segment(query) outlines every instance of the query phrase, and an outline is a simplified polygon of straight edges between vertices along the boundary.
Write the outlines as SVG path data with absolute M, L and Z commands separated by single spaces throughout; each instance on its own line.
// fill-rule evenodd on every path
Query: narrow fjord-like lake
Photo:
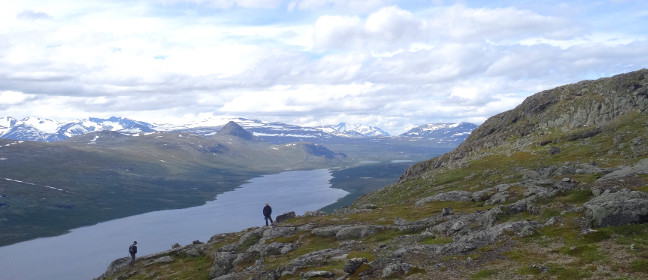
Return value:
M 170 249 L 175 242 L 185 246 L 195 240 L 206 241 L 214 234 L 239 231 L 246 228 L 266 225 L 261 211 L 267 201 L 273 208 L 273 217 L 293 210 L 298 216 L 307 211 L 314 211 L 334 202 L 348 193 L 344 191 L 331 188 L 329 181 L 332 177 L 329 170 L 323 170 L 291 171 L 254 178 L 233 191 L 218 195 L 215 200 L 198 207 L 153 212 L 110 221 L 75 229 L 64 235 L 27 241 L 0 248 L 0 279 L 20 279 L 24 280 L 39 279 L 90 279 L 100 276 L 114 259 L 128 256 L 127 247 L 134 241 L 138 242 L 138 257 L 149 254 Z

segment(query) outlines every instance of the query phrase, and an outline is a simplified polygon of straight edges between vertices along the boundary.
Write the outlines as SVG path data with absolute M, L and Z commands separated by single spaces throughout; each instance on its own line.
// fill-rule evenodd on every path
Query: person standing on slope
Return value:
M 135 261 L 135 256 L 137 252 L 137 241 L 134 241 L 132 245 L 130 246 L 129 247 L 129 252 L 131 256 L 131 260 L 130 264 L 131 266 L 134 265 Z
M 272 212 L 272 208 L 270 207 L 268 203 L 267 202 L 265 206 L 263 209 L 263 214 L 265 218 L 266 223 L 266 227 L 268 225 L 268 221 L 269 219 L 271 224 L 273 224 L 274 223 L 271 217 Z

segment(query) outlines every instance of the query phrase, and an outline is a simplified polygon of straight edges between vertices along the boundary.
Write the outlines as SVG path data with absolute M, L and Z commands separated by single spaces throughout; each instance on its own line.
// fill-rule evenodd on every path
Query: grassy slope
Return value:
M 595 163 L 602 167 L 629 166 L 648 156 L 644 143 L 648 143 L 648 115 L 631 111 L 599 127 L 598 133 L 590 134 L 591 127 L 576 127 L 567 129 L 525 130 L 534 120 L 516 120 L 509 130 L 525 132 L 504 134 L 498 145 L 481 147 L 456 168 L 432 168 L 434 159 L 422 164 L 423 171 L 409 180 L 391 185 L 356 200 L 355 206 L 372 203 L 379 207 L 370 212 L 312 217 L 299 217 L 288 221 L 293 225 L 313 224 L 319 226 L 342 224 L 363 224 L 390 225 L 398 218 L 413 221 L 438 214 L 446 207 L 452 207 L 456 213 L 472 213 L 492 208 L 482 202 L 433 202 L 417 208 L 413 203 L 421 198 L 452 190 L 477 191 L 503 183 L 514 183 L 520 181 L 526 172 L 553 166 L 558 167 L 574 163 Z M 602 174 L 575 175 L 569 178 L 583 188 L 560 193 L 555 197 L 537 202 L 537 211 L 498 215 L 498 223 L 519 220 L 533 220 L 543 224 L 551 217 L 560 217 L 561 222 L 541 227 L 536 234 L 526 237 L 511 236 L 501 242 L 460 255 L 442 255 L 409 260 L 417 268 L 411 270 L 406 278 L 417 279 L 648 279 L 648 224 L 600 228 L 592 232 L 581 232 L 582 211 L 573 211 L 591 198 L 593 193 L 587 187 Z M 393 257 L 384 248 L 393 248 L 405 243 L 440 244 L 453 242 L 443 237 L 423 240 L 411 239 L 411 235 L 420 232 L 403 232 L 388 230 L 360 241 L 346 257 L 366 257 L 370 262 Z M 163 265 L 134 269 L 132 279 L 153 279 L 151 272 L 157 276 L 172 273 L 179 276 L 172 279 L 208 279 L 210 257 L 182 258 L 182 267 Z M 334 239 L 314 236 L 307 230 L 290 236 L 277 238 L 276 242 L 298 242 L 300 248 L 285 255 L 271 256 L 264 259 L 264 266 L 268 269 L 281 266 L 302 255 L 319 250 L 336 247 L 341 244 Z M 345 260 L 331 260 L 325 263 L 305 268 L 299 271 L 325 269 L 343 276 L 342 267 Z M 230 240 L 214 244 L 213 249 L 237 241 L 242 232 L 229 235 Z M 648 191 L 648 176 L 642 175 L 643 183 L 635 184 L 633 190 Z M 557 110 L 568 110 L 575 105 L 564 100 L 557 103 Z M 506 204 L 523 197 L 513 186 L 512 196 Z M 184 277 L 193 271 L 201 271 L 198 278 Z M 359 273 L 369 268 L 361 267 L 350 279 L 359 279 Z M 549 153 L 550 147 L 560 147 L 561 153 Z M 281 279 L 297 279 L 296 274 Z M 246 268 L 242 266 L 233 270 L 240 271 Z

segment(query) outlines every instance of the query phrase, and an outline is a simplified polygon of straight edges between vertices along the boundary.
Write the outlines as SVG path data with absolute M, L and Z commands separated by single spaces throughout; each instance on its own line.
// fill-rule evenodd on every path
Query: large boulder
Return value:
M 498 193 L 507 192 L 507 190 L 513 185 L 509 184 L 501 184 L 494 187 L 485 189 L 483 190 L 472 193 L 471 198 L 472 200 L 477 202 L 489 200 L 492 196 Z M 491 205 L 496 203 L 490 203 Z
M 257 228 L 242 235 L 238 242 L 238 245 L 243 245 L 247 244 L 248 245 L 256 244 L 262 237 L 264 233 L 264 230 L 260 228 Z
M 648 193 L 637 191 L 632 191 L 624 189 L 620 191 L 612 193 L 606 192 L 584 204 L 588 221 L 592 227 L 599 227 L 623 225 L 637 223 L 643 223 L 648 221 Z
M 597 196 L 606 191 L 614 192 L 624 187 L 641 187 L 645 185 L 645 180 L 640 176 L 648 174 L 648 159 L 643 159 L 632 166 L 623 167 L 618 169 L 603 176 L 596 181 L 592 189 L 592 193 Z
M 280 215 L 276 217 L 275 221 L 276 223 L 280 223 L 291 218 L 297 217 L 294 211 L 292 211 Z
M 622 180 L 636 175 L 637 174 L 648 174 L 648 159 L 642 159 L 636 164 L 632 166 L 626 167 L 621 168 L 617 170 L 607 174 L 601 177 L 598 181 L 603 181 Z
M 316 228 L 311 231 L 313 235 L 315 235 L 321 237 L 329 237 L 336 236 L 339 231 L 348 226 L 345 226 L 337 225 L 335 226 L 331 226 Z
M 335 248 L 331 249 L 326 249 L 305 254 L 298 257 L 292 260 L 283 270 L 290 271 L 296 268 L 300 268 L 308 266 L 316 265 L 320 265 L 327 260 L 334 258 L 339 258 L 346 254 L 348 254 L 349 250 L 342 248 Z
M 228 274 L 233 267 L 233 262 L 237 257 L 237 253 L 227 252 L 216 252 L 214 255 L 214 262 L 212 268 L 210 272 L 210 279 L 222 276 Z
M 131 259 L 130 257 L 124 257 L 115 260 L 111 262 L 106 271 L 103 275 L 98 278 L 99 279 L 106 279 L 110 277 L 114 276 L 123 268 L 129 265 L 129 263 Z
M 337 232 L 336 239 L 341 240 L 364 238 L 378 233 L 377 227 L 373 226 L 353 226 L 344 228 Z

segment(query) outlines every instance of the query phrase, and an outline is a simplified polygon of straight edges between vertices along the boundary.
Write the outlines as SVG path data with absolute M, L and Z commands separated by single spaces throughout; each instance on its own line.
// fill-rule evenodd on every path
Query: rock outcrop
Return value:
M 498 147 L 504 144 L 508 145 L 508 149 L 518 149 L 525 146 L 538 144 L 535 137 L 519 137 L 547 132 L 556 129 L 572 133 L 567 135 L 568 139 L 575 140 L 592 137 L 602 132 L 600 128 L 624 115 L 633 112 L 645 115 L 648 111 L 648 68 L 637 71 L 592 81 L 584 81 L 541 92 L 528 97 L 522 104 L 511 110 L 501 113 L 490 118 L 475 130 L 465 141 L 452 151 L 441 156 L 412 166 L 400 178 L 400 182 L 420 177 L 431 169 L 459 167 L 469 161 L 483 156 L 483 149 Z M 518 137 L 516 142 L 508 142 L 512 137 Z
M 600 227 L 624 225 L 628 224 L 648 222 L 648 193 L 639 191 L 631 191 L 627 189 L 622 190 L 614 193 L 606 192 L 596 197 L 584 204 L 586 211 L 586 215 L 589 224 L 593 227 Z

